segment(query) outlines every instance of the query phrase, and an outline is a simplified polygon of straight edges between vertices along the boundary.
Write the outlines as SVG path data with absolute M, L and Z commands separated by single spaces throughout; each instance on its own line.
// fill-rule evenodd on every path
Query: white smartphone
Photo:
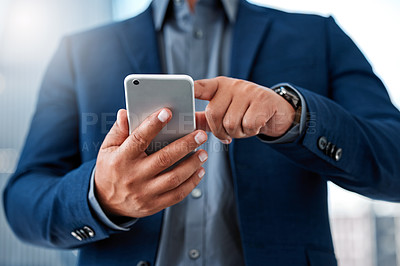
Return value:
M 172 112 L 172 119 L 153 140 L 147 149 L 146 153 L 151 154 L 161 149 L 170 143 L 194 131 L 195 127 L 194 84 L 193 80 L 190 76 L 184 75 L 166 75 L 162 74 L 158 75 L 146 74 L 133 74 L 126 77 L 124 82 L 125 88 L 125 95 L 129 126 L 129 132 L 132 133 L 134 129 L 138 127 L 149 115 L 162 108 L 169 108 Z

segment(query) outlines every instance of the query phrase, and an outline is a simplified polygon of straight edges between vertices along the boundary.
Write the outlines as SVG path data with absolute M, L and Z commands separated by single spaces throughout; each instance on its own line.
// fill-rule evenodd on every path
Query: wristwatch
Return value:
M 285 99 L 294 108 L 295 112 L 295 116 L 293 121 L 293 125 L 296 125 L 300 123 L 302 107 L 301 106 L 301 101 L 299 97 L 296 93 L 294 93 L 292 88 L 289 85 L 285 84 L 281 84 L 283 85 L 278 85 L 272 88 L 273 92 L 274 91 Z

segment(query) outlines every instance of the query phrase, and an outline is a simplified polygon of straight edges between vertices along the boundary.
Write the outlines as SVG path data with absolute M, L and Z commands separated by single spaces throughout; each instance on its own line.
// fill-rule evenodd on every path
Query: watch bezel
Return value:
M 290 104 L 291 104 L 295 111 L 295 116 L 293 122 L 293 123 L 298 124 L 300 123 L 301 115 L 302 111 L 301 102 L 300 98 L 294 93 L 292 92 L 292 88 L 287 85 L 281 84 L 272 88 L 273 91 L 285 99 Z

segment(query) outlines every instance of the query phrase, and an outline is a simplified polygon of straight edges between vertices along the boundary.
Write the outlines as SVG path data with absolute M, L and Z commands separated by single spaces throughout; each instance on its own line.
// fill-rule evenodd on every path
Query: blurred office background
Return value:
M 8 178 L 13 172 L 29 126 L 34 109 L 41 80 L 46 66 L 63 35 L 72 33 L 133 16 L 146 8 L 151 0 L 87 0 L 83 1 L 73 0 L 0 0 L 0 190 L 2 191 Z M 256 4 L 279 8 L 290 11 L 310 12 L 325 15 L 334 15 L 337 21 L 348 34 L 354 39 L 373 65 L 375 70 L 387 86 L 395 106 L 400 107 L 400 36 L 399 32 L 400 20 L 400 0 L 382 0 L 378 1 L 366 0 L 337 0 L 333 1 L 309 0 L 298 1 L 292 0 L 251 0 Z M 400 204 L 373 201 L 343 190 L 329 183 L 332 229 L 337 258 L 340 266 L 385 266 L 400 265 Z M 0 211 L 0 265 L 75 265 L 77 251 L 57 251 L 30 246 L 17 240 L 8 227 L 1 204 Z

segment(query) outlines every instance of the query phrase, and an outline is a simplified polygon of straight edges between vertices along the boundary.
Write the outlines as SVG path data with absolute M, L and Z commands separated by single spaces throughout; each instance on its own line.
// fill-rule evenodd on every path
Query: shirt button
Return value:
M 203 31 L 199 29 L 200 30 L 195 30 L 194 35 L 195 38 L 198 39 L 202 39 L 203 37 Z
M 189 252 L 189 257 L 194 260 L 200 257 L 200 252 L 196 249 L 191 249 Z
M 182 5 L 183 0 L 174 0 L 175 5 L 179 6 Z
M 195 188 L 191 193 L 192 197 L 196 199 L 201 197 L 202 196 L 202 192 L 199 188 Z

